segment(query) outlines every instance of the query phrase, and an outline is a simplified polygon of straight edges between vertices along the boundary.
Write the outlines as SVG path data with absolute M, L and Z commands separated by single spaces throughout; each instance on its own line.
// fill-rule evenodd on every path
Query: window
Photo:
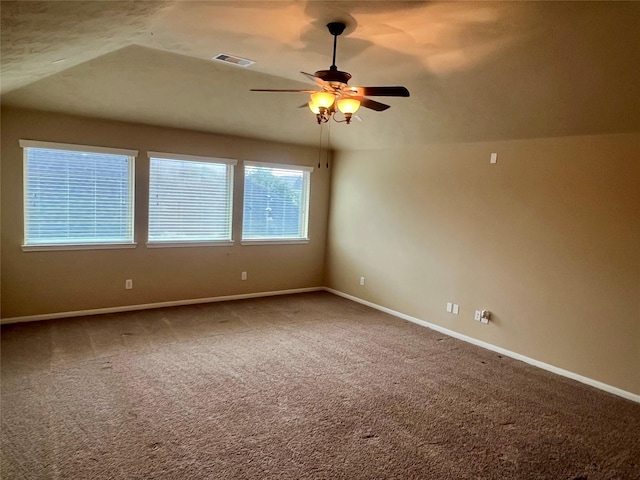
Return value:
M 108 248 L 134 246 L 133 219 L 133 181 L 134 161 L 137 151 L 97 147 L 20 140 L 20 145 L 24 150 L 24 250 L 84 248 Z
M 252 162 L 245 162 L 244 173 L 244 192 L 243 241 L 308 241 L 308 224 L 310 177 L 313 168 L 309 167 L 281 165 Z
M 148 246 L 190 246 L 208 244 L 230 244 L 232 239 L 232 212 L 233 168 L 235 160 L 200 157 L 167 153 L 147 152 L 150 160 L 149 219 Z

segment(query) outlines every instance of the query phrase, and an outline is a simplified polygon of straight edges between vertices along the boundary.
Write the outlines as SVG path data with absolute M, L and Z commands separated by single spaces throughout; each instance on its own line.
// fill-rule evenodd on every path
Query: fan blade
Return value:
M 304 72 L 301 71 L 300 73 L 319 86 L 324 89 L 326 87 L 330 87 L 329 83 L 314 75 Z
M 366 96 L 380 96 L 403 97 L 409 97 L 410 94 L 407 88 L 402 86 L 377 86 L 375 87 L 353 87 L 357 89 L 359 95 Z
M 283 92 L 304 93 L 314 93 L 318 91 L 316 90 L 297 90 L 277 89 L 250 89 L 250 91 L 259 92 Z
M 390 106 L 370 99 L 363 97 L 353 97 L 360 100 L 360 106 L 371 109 L 375 111 L 383 111 L 391 107 Z

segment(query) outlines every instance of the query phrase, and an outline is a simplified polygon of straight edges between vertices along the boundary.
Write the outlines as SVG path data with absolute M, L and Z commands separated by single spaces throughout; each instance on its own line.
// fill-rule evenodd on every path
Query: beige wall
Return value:
M 329 173 L 326 168 L 315 169 L 311 176 L 309 245 L 241 246 L 238 241 L 241 236 L 242 176 L 241 161 L 235 171 L 234 230 L 236 245 L 229 247 L 146 248 L 148 177 L 147 150 L 229 158 L 317 166 L 318 149 L 133 124 L 85 119 L 55 114 L 5 108 L 2 112 L 2 206 L 1 297 L 3 318 L 239 294 L 323 286 L 323 281 L 329 186 Z M 135 221 L 137 248 L 118 250 L 23 252 L 22 152 L 17 141 L 21 138 L 26 139 L 132 149 L 141 151 L 136 163 L 136 190 Z M 128 278 L 134 279 L 134 290 L 124 290 L 124 282 Z M 248 271 L 248 281 L 240 281 L 241 271 Z
M 330 224 L 327 236 L 330 170 L 317 169 L 312 173 L 310 243 L 306 245 L 243 246 L 146 249 L 148 161 L 144 153 L 149 150 L 317 166 L 318 149 L 201 133 L 6 108 L 2 112 L 2 209 L 1 294 L 2 318 L 320 286 L 324 285 L 518 353 L 640 395 L 640 134 L 575 137 L 471 144 L 439 145 L 338 153 L 332 167 Z M 141 152 L 136 164 L 136 249 L 123 250 L 22 252 L 22 152 L 18 144 L 19 138 L 135 149 Z M 234 238 L 240 239 L 242 182 L 240 165 L 236 171 Z M 476 308 L 493 311 L 492 322 L 486 326 L 472 320 Z M 460 304 L 459 316 L 444 312 L 447 301 Z M 134 279 L 134 290 L 124 290 L 124 279 Z M 489 164 L 490 152 L 499 152 L 498 164 Z M 249 271 L 249 281 L 241 282 L 240 271 Z M 366 286 L 358 286 L 359 276 L 366 276 Z
M 334 162 L 327 260 L 327 283 L 329 287 L 555 366 L 640 395 L 640 134 L 626 134 L 485 143 L 427 146 L 376 151 L 339 152 Z M 492 322 L 485 326 L 473 319 L 476 308 L 493 311 Z M 446 302 L 459 303 L 460 315 L 445 313 Z M 498 163 L 492 166 L 489 153 L 498 152 Z M 366 276 L 366 286 L 359 286 L 359 276 Z

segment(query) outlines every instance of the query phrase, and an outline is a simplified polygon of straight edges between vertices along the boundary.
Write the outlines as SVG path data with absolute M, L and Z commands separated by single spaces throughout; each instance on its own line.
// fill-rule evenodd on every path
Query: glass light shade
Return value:
M 360 101 L 356 99 L 352 98 L 341 98 L 337 103 L 338 108 L 342 113 L 349 114 L 353 114 L 359 109 L 360 105 Z
M 314 103 L 313 101 L 309 101 L 308 104 L 309 107 L 312 112 L 317 115 L 318 113 L 319 115 L 320 111 L 319 106 Z
M 332 106 L 335 100 L 335 95 L 331 93 L 327 92 L 319 92 L 311 94 L 311 102 L 315 104 L 318 108 L 328 108 Z

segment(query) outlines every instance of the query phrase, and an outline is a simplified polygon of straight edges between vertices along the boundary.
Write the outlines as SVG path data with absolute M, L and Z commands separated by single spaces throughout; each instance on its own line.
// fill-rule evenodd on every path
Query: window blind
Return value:
M 21 145 L 24 149 L 24 211 L 25 224 L 24 246 L 50 246 L 132 243 L 134 239 L 133 226 L 133 164 L 137 152 L 96 147 L 58 144 L 41 142 L 21 141 Z
M 161 154 L 149 151 L 150 161 L 149 221 L 149 242 L 166 242 L 170 243 L 232 241 L 232 210 L 233 160 L 211 159 L 183 155 Z M 171 156 L 179 158 L 167 158 Z
M 285 240 L 308 239 L 308 223 L 310 179 L 311 168 L 285 165 L 264 164 L 256 162 L 245 162 L 244 173 L 244 193 L 243 240 Z

